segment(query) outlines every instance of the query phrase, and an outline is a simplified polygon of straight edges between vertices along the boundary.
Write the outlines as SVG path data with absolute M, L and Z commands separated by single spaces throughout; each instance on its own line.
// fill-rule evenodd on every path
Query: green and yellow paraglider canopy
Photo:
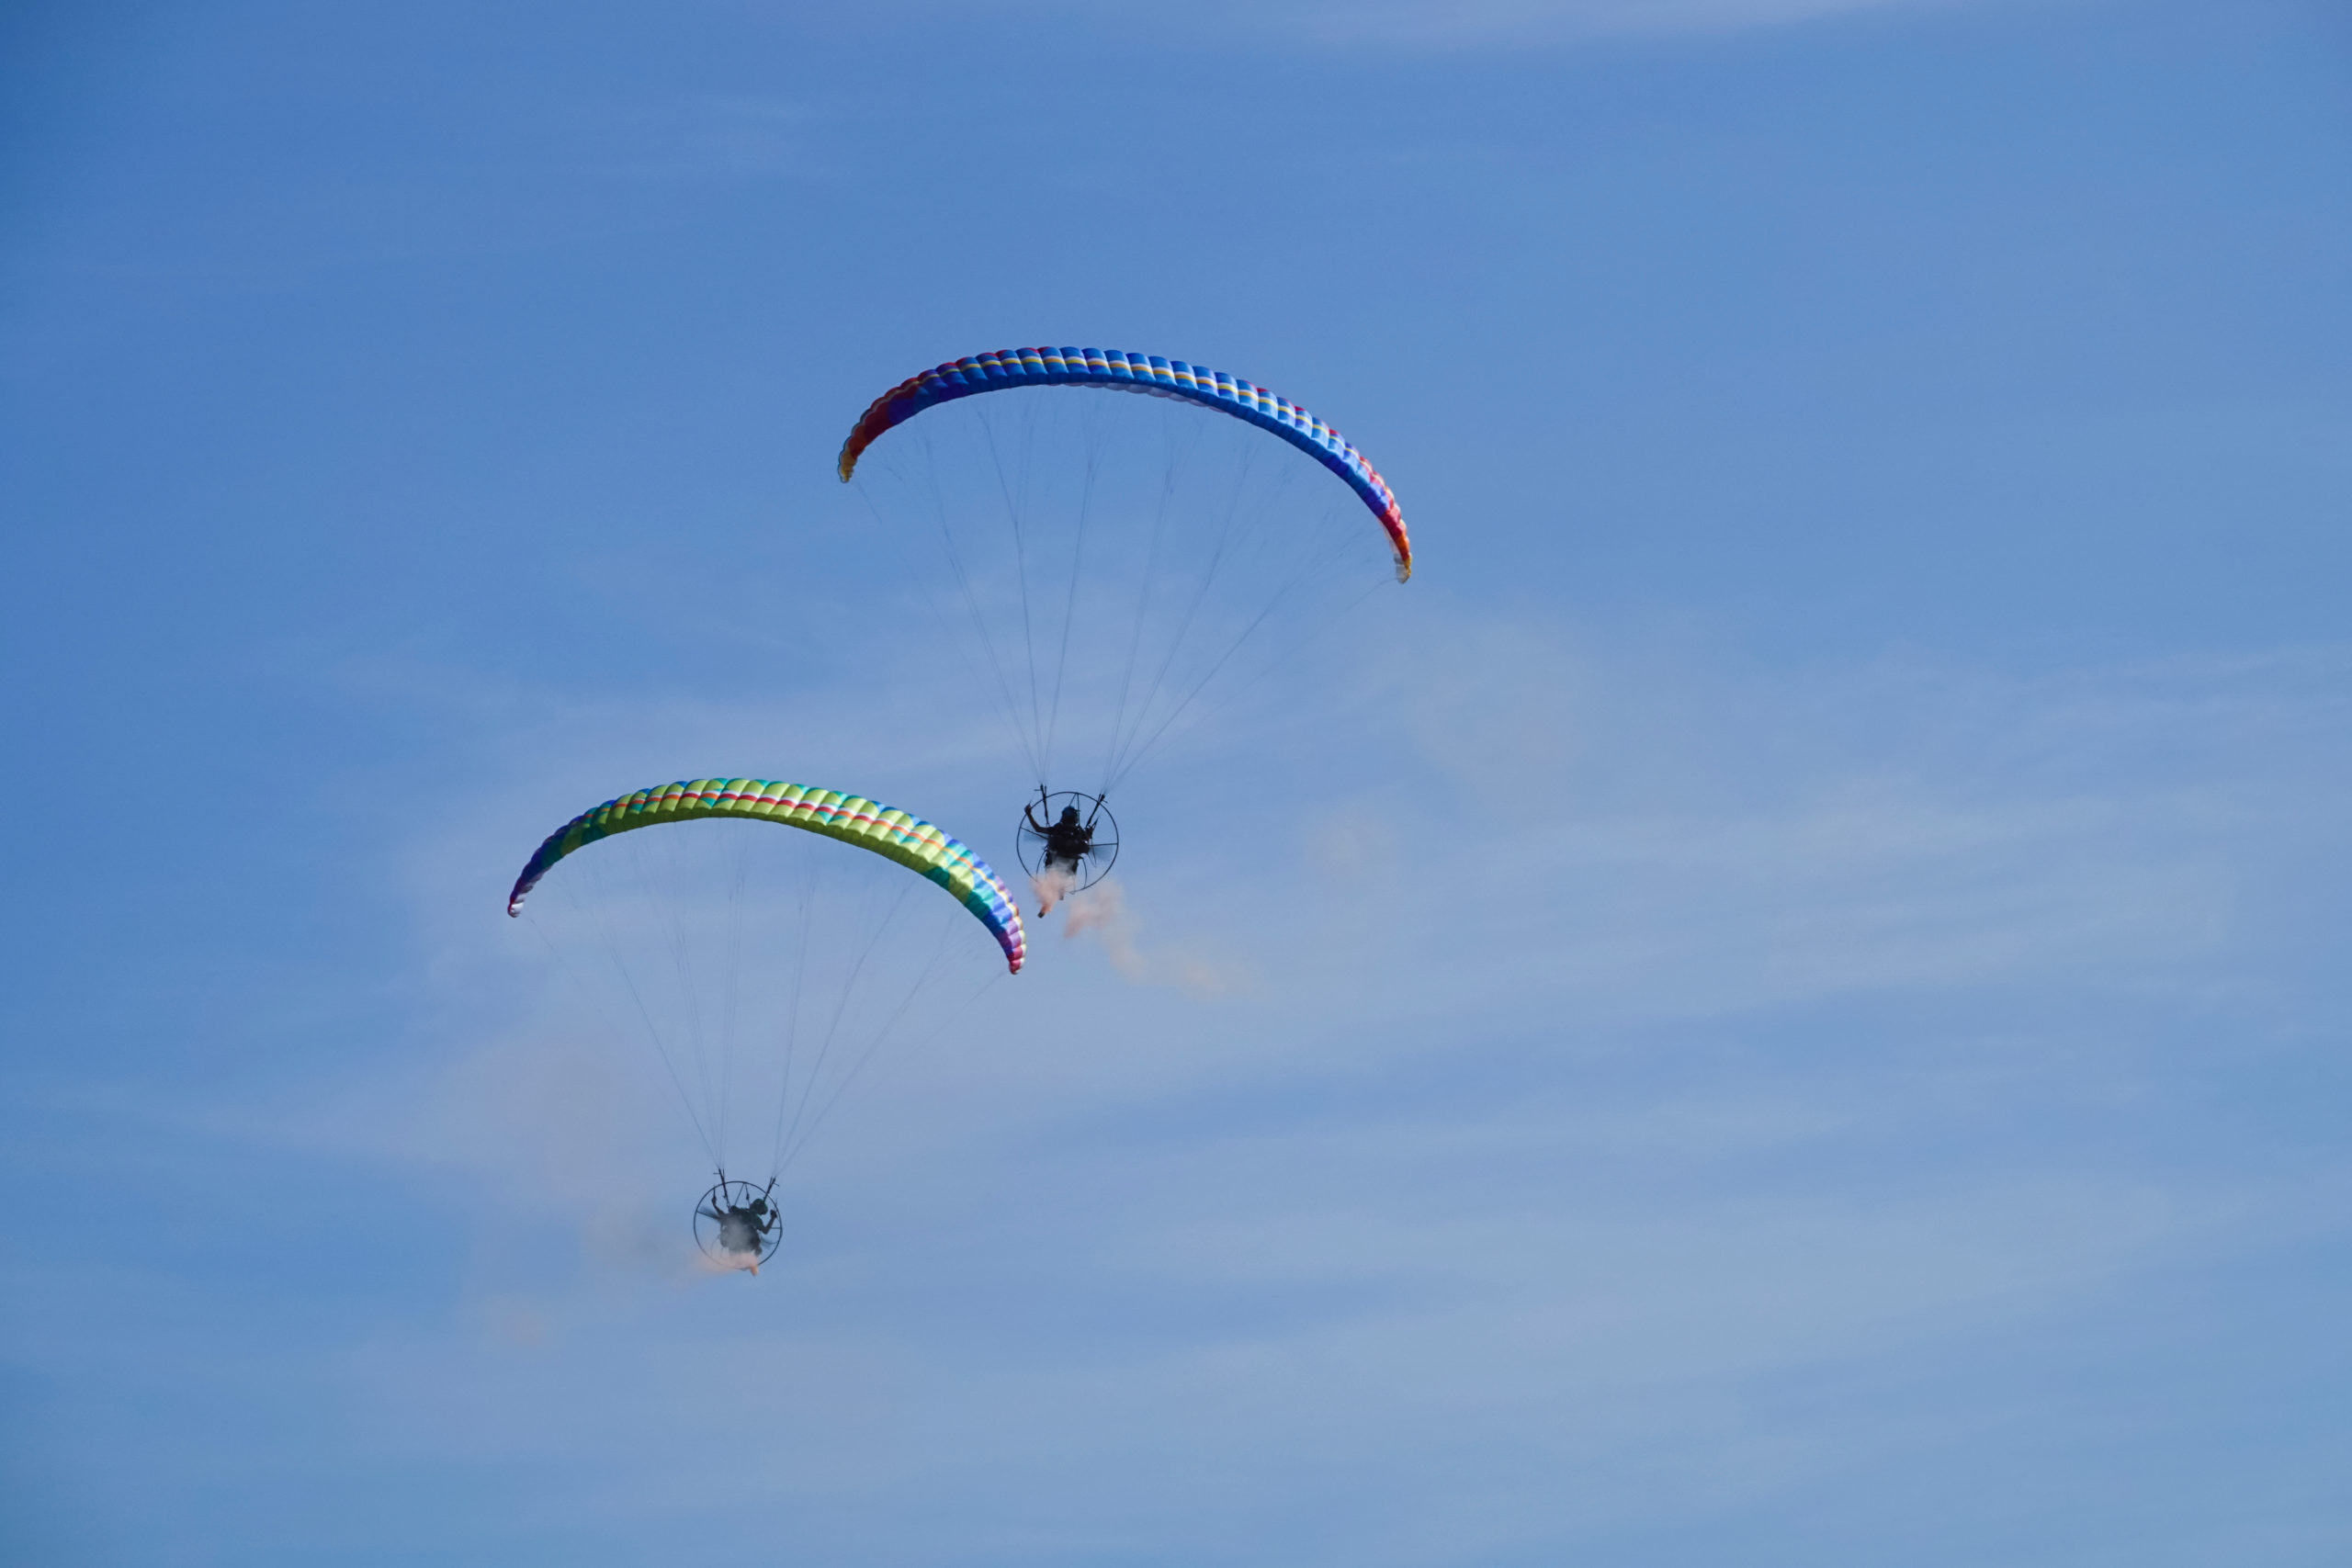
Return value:
M 543 841 L 527 863 L 511 891 L 507 912 L 517 916 L 527 895 L 557 863 L 597 840 L 637 829 L 711 818 L 738 818 L 773 822 L 850 843 L 891 860 L 947 889 L 988 928 L 1004 953 L 1011 972 L 1018 974 L 1025 957 L 1025 935 L 1016 902 L 998 874 L 964 843 L 927 821 L 858 795 L 778 781 L 737 778 L 683 781 L 619 796 L 575 818 Z

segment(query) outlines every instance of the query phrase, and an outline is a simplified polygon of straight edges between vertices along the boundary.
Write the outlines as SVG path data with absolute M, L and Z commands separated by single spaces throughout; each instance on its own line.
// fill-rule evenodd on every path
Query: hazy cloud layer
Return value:
M 1748 1509 L 1815 1486 L 1861 1486 L 1885 1454 L 1965 1443 L 1980 1425 L 2040 1421 L 2030 1387 L 2002 1378 L 1901 1415 L 1886 1386 L 1972 1362 L 2000 1337 L 2068 1336 L 2177 1280 L 2338 1230 L 2352 1168 L 2324 1146 L 2233 1147 L 2184 1162 L 2134 1152 L 2148 1128 L 2187 1125 L 2200 1058 L 2280 1050 L 2313 980 L 2280 921 L 2347 848 L 2332 802 L 2352 780 L 2339 652 L 2022 677 L 1907 664 L 1766 675 L 1686 647 L 1577 649 L 1555 633 L 1487 622 L 1429 638 L 1442 652 L 1375 673 L 1333 728 L 1387 761 L 1359 787 L 1314 772 L 1328 735 L 1260 733 L 1238 713 L 1220 738 L 1305 790 L 1289 863 L 1241 872 L 1216 822 L 1149 816 L 1125 919 L 1236 949 L 1252 986 L 1134 989 L 1137 965 L 1041 922 L 1034 972 L 985 994 L 953 1047 L 922 1046 L 862 1090 L 791 1190 L 786 1251 L 757 1284 L 695 1271 L 678 1222 L 695 1156 L 642 1059 L 587 1054 L 534 1020 L 535 960 L 461 895 L 548 786 L 522 736 L 514 773 L 407 852 L 446 1013 L 512 1019 L 489 1040 L 453 1032 L 425 1076 L 336 1088 L 254 1119 L 401 1166 L 469 1174 L 478 1238 L 463 1300 L 447 1322 L 371 1345 L 330 1372 L 356 1419 L 414 1456 L 560 1466 L 582 1478 L 574 1524 L 690 1516 L 712 1485 L 789 1514 L 805 1539 L 881 1560 L 1204 1553 L 1233 1561 L 1495 1561 Z M 545 736 L 772 728 L 783 708 L 550 721 Z M 954 1528 L 878 1507 L 917 1485 Z M 633 777 L 642 762 L 558 759 L 557 773 Z M 929 791 L 953 796 L 960 763 L 939 758 Z M 1227 764 L 1205 750 L 1185 765 L 1206 784 Z

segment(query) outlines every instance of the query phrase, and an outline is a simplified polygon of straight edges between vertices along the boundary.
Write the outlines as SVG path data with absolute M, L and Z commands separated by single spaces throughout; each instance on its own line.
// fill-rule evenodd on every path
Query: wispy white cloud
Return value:
M 1303 39 L 1328 45 L 1471 48 L 1646 37 L 1709 36 L 1794 25 L 1863 13 L 1956 7 L 1973 0 L 1275 0 L 1272 5 L 1242 6 L 1216 0 L 1172 14 L 1165 6 L 1083 6 L 1091 26 L 1114 25 L 1128 17 L 1193 35 L 1211 34 L 1227 40 Z M 1023 11 L 1063 9 L 1057 0 L 1014 0 Z
M 1620 37 L 1713 34 L 1784 26 L 1855 13 L 1953 5 L 1963 0 L 1467 0 L 1462 4 L 1434 4 L 1420 0 L 1369 0 L 1361 4 L 1306 2 L 1272 8 L 1272 16 L 1331 43 L 1374 42 L 1471 46 Z
M 1309 829 L 1306 864 L 1351 863 L 1333 879 L 1332 914 L 1374 951 L 1423 954 L 1411 975 L 1464 991 L 1514 978 L 1578 1012 L 1621 1019 L 1781 1006 L 1890 988 L 2049 981 L 2159 986 L 2221 964 L 2250 939 L 2247 845 L 2277 834 L 2304 837 L 2313 852 L 2342 852 L 2318 800 L 2348 762 L 2332 736 L 2345 718 L 2339 655 L 2114 670 L 2018 680 L 1903 663 L 1770 681 L 1706 673 L 1667 650 L 1630 666 L 1519 627 L 1469 626 L 1439 639 L 1383 694 L 1406 714 L 1424 777 L 1357 795 Z M 2293 767 L 2253 762 L 2277 748 L 2304 759 Z

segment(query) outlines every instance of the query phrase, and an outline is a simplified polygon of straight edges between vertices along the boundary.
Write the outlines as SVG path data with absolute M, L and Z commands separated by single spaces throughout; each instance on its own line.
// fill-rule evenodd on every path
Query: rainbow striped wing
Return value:
M 526 897 L 559 861 L 596 840 L 637 829 L 707 818 L 740 818 L 775 822 L 850 843 L 892 860 L 947 889 L 989 929 L 1006 955 L 1011 972 L 1018 974 L 1025 957 L 1025 935 L 1015 900 L 997 874 L 964 843 L 927 821 L 859 796 L 778 781 L 746 779 L 704 779 L 673 783 L 617 797 L 577 817 L 546 840 L 526 864 L 509 896 L 508 913 L 518 916 Z

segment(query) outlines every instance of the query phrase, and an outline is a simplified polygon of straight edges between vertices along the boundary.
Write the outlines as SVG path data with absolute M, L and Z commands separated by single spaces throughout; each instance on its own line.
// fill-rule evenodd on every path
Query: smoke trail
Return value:
M 1131 915 L 1122 884 L 1107 877 L 1091 887 L 1069 897 L 1064 933 L 1068 938 L 1091 933 L 1122 977 L 1136 985 L 1176 987 L 1207 999 L 1256 990 L 1256 977 L 1245 964 L 1216 961 L 1203 953 L 1180 948 L 1144 952 L 1136 939 L 1141 924 Z
M 1098 939 L 1113 955 L 1114 965 L 1125 971 L 1128 961 L 1137 960 L 1122 884 L 1108 878 L 1069 899 L 1070 908 L 1065 922 L 1065 936 L 1075 937 L 1090 930 L 1098 931 Z
M 1078 878 L 1075 869 L 1054 861 L 1030 878 L 1031 886 L 1039 901 L 1038 917 L 1043 919 L 1059 903 L 1071 896 Z

